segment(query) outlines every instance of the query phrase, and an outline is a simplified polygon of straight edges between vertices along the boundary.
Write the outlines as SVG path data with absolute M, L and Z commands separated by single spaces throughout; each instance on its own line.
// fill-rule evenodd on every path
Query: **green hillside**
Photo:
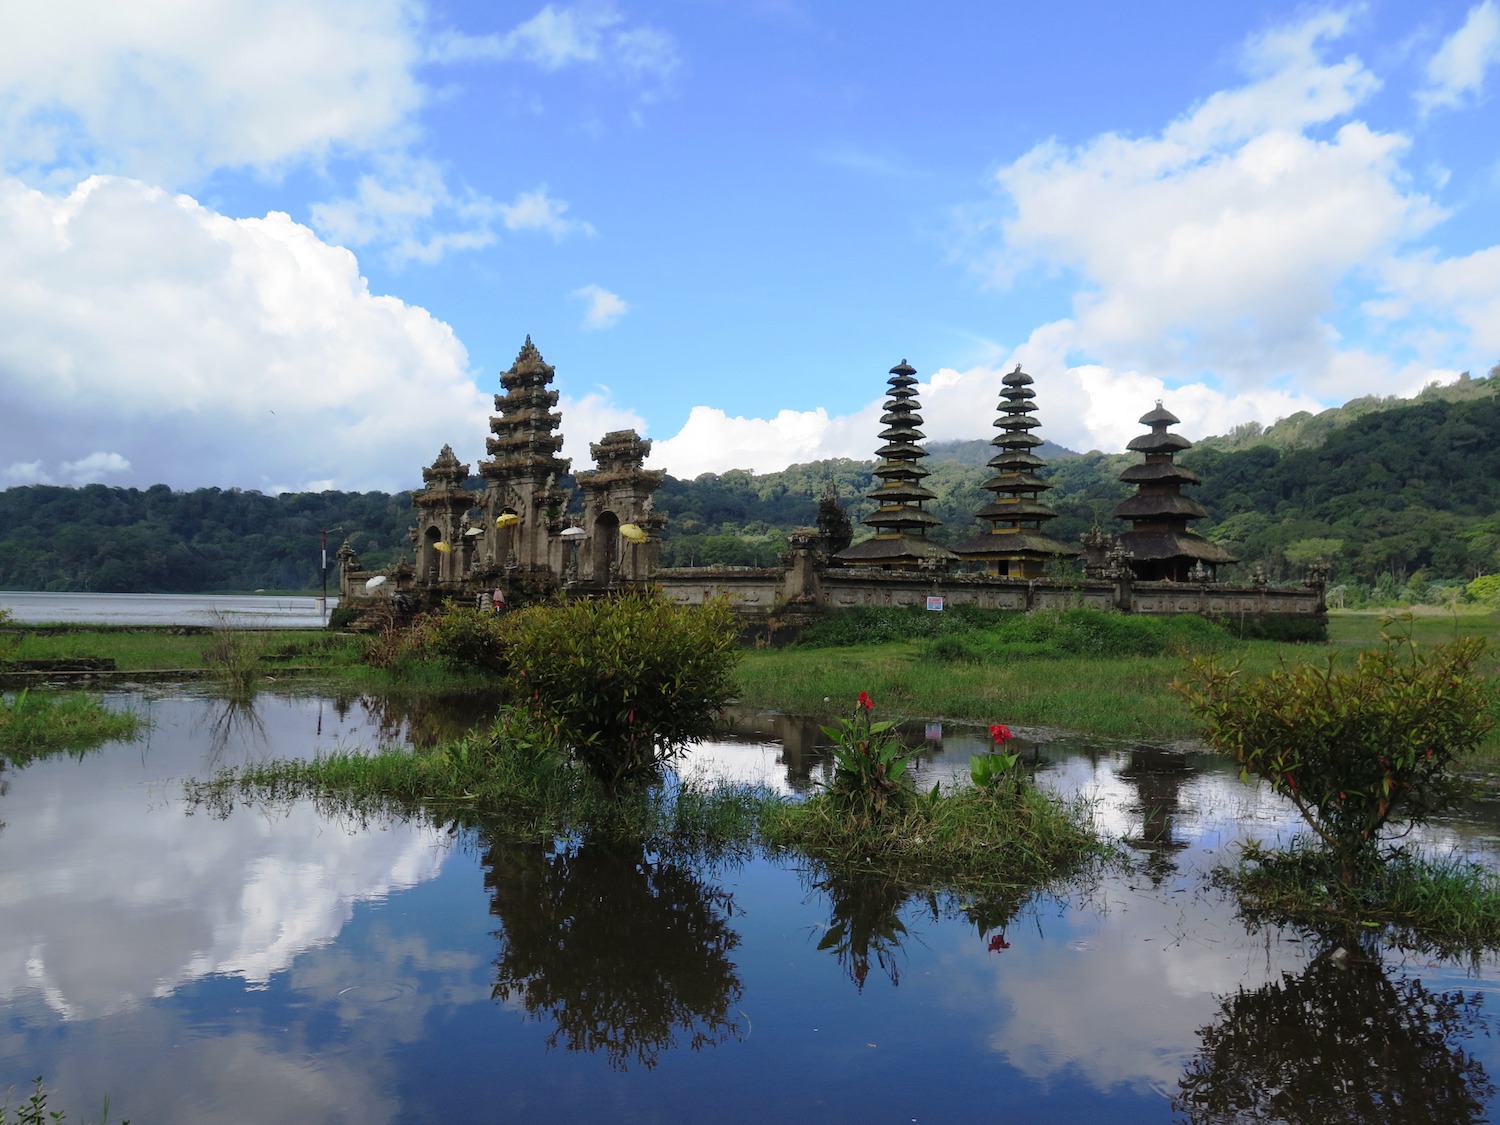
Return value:
M 1457 582 L 1500 569 L 1500 373 L 1499 367 L 1488 376 L 1430 388 L 1412 400 L 1364 398 L 1316 415 L 1303 414 L 1201 441 L 1181 459 L 1205 481 L 1191 493 L 1211 514 L 1197 528 L 1232 549 L 1247 567 L 1260 564 L 1275 579 L 1295 579 L 1312 560 L 1331 561 L 1337 582 L 1390 591 L 1435 580 Z M 178 592 L 318 588 L 320 532 L 328 528 L 331 549 L 349 537 L 367 565 L 379 567 L 407 556 L 413 516 L 409 493 L 262 494 L 237 490 L 118 489 L 95 484 L 79 488 L 36 485 L 0 490 L 0 589 Z M 815 523 L 819 501 L 831 481 L 856 524 L 871 508 L 874 463 L 840 459 L 797 465 L 777 473 L 726 472 L 685 480 L 667 477 L 655 505 L 670 516 L 663 547 L 663 565 L 773 565 L 784 548 L 789 530 Z M 1117 476 L 1135 457 L 1095 452 L 1081 455 L 1044 445 L 1052 489 L 1045 498 L 1058 514 L 1047 530 L 1070 542 L 1094 525 L 1122 531 L 1112 513 L 1128 492 Z M 945 522 L 934 537 L 952 543 L 982 528 L 972 514 L 990 499 L 980 487 L 992 446 L 981 440 L 929 444 L 927 485 L 938 495 L 931 509 Z

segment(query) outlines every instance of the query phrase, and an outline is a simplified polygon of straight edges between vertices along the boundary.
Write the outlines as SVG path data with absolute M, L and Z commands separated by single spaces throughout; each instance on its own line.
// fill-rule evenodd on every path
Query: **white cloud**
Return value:
M 645 420 L 633 410 L 618 406 L 613 400 L 607 387 L 576 397 L 560 392 L 559 403 L 564 438 L 563 455 L 572 459 L 573 471 L 587 470 L 593 467 L 589 449 L 590 443 L 599 441 L 607 432 L 630 429 L 645 435 L 647 428 Z
M 93 171 L 125 173 L 172 186 L 190 183 L 217 167 L 273 168 L 337 151 L 387 148 L 425 98 L 413 71 L 421 56 L 409 0 L 214 0 L 210 2 L 75 0 L 65 4 L 8 5 L 0 45 L 0 147 L 7 171 L 66 184 Z
M 1490 67 L 1500 64 L 1500 9 L 1493 0 L 1485 0 L 1469 11 L 1465 24 L 1444 42 L 1428 63 L 1426 75 L 1428 85 L 1415 95 L 1423 111 L 1462 105 L 1468 99 L 1477 99 L 1482 93 L 1485 76 Z
M 432 265 L 450 251 L 479 249 L 494 243 L 497 222 L 510 231 L 541 231 L 559 240 L 572 234 L 594 235 L 591 224 L 566 217 L 568 203 L 549 197 L 546 186 L 518 195 L 512 204 L 504 204 L 474 192 L 458 195 L 448 186 L 441 168 L 433 161 L 400 154 L 378 160 L 378 171 L 361 177 L 354 196 L 314 204 L 311 209 L 312 224 L 325 236 L 349 247 L 384 246 L 386 259 L 396 266 L 413 260 Z
M 95 177 L 66 194 L 52 194 L 0 179 L 0 392 L 9 406 L 0 420 L 0 443 L 13 461 L 9 476 L 28 468 L 37 480 L 109 471 L 123 483 L 299 489 L 330 481 L 340 488 L 401 489 L 454 434 L 484 434 L 487 404 L 467 369 L 467 355 L 447 325 L 393 297 L 371 294 L 352 253 L 327 244 L 280 212 L 257 219 L 233 219 L 134 180 Z
M 498 209 L 507 229 L 514 231 L 539 230 L 559 239 L 575 233 L 591 236 L 595 234 L 594 228 L 588 223 L 566 218 L 565 214 L 569 207 L 567 203 L 550 197 L 546 186 L 542 185 L 537 190 L 521 193 L 511 205 L 499 205 Z
M 1014 210 L 1000 225 L 1004 244 L 988 263 L 994 279 L 1009 283 L 1027 269 L 1070 270 L 1081 281 L 1065 331 L 1068 352 L 1055 358 L 1120 371 L 1148 371 L 1172 385 L 1204 381 L 1240 402 L 1255 387 L 1284 387 L 1287 395 L 1330 401 L 1349 389 L 1354 359 L 1368 360 L 1341 332 L 1349 284 L 1376 284 L 1386 263 L 1443 217 L 1443 210 L 1411 186 L 1401 165 L 1410 139 L 1345 118 L 1380 86 L 1357 57 L 1326 63 L 1322 52 L 1347 24 L 1346 12 L 1326 14 L 1255 38 L 1245 52 L 1246 86 L 1217 93 L 1151 136 L 1105 134 L 1075 147 L 1046 141 L 997 174 Z M 1356 393 L 1371 393 L 1375 372 L 1365 368 Z
M 878 403 L 873 415 L 868 407 L 858 415 L 832 418 L 822 408 L 812 411 L 783 410 L 770 419 L 731 417 L 721 410 L 706 406 L 694 406 L 685 425 L 675 436 L 655 443 L 650 463 L 681 479 L 691 479 L 703 473 L 742 469 L 757 472 L 776 471 L 790 464 L 843 456 L 868 459 L 876 445 L 874 419 L 879 414 Z
M 435 39 L 430 51 L 432 59 L 447 62 L 480 59 L 519 59 L 545 70 L 554 71 L 581 64 L 596 64 L 627 77 L 664 79 L 679 65 L 675 40 L 666 33 L 648 26 L 629 26 L 614 4 L 591 3 L 572 6 L 546 5 L 535 15 L 503 35 L 477 36 L 449 33 Z
M 76 484 L 92 483 L 99 481 L 106 477 L 129 472 L 131 466 L 129 461 L 117 453 L 100 451 L 93 453 L 77 461 L 62 464 L 63 474 Z
M 591 284 L 573 291 L 572 297 L 585 300 L 587 304 L 581 328 L 585 331 L 603 330 L 613 326 L 629 309 L 629 304 L 619 296 L 599 286 Z

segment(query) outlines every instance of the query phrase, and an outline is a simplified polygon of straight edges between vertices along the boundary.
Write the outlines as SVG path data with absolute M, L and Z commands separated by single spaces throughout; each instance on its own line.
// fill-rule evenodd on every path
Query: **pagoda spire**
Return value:
M 876 532 L 873 538 L 837 553 L 833 558 L 846 563 L 887 566 L 906 570 L 926 560 L 953 560 L 953 553 L 926 538 L 928 530 L 941 526 L 941 520 L 921 506 L 936 497 L 921 482 L 930 472 L 918 463 L 928 452 L 918 444 L 926 435 L 918 428 L 922 423 L 915 387 L 915 370 L 904 359 L 890 371 L 888 395 L 880 421 L 886 427 L 877 435 L 884 443 L 875 452 L 880 461 L 873 474 L 881 481 L 879 487 L 867 496 L 877 504 L 877 509 L 861 521 Z
M 1120 546 L 1130 553 L 1132 568 L 1140 580 L 1191 581 L 1195 570 L 1210 574 L 1217 565 L 1238 561 L 1229 551 L 1187 527 L 1189 521 L 1207 516 L 1205 508 L 1181 493 L 1182 486 L 1201 482 L 1196 473 L 1175 463 L 1176 454 L 1191 448 L 1192 442 L 1169 429 L 1181 421 L 1157 400 L 1155 408 L 1138 420 L 1151 428 L 1149 433 L 1130 440 L 1127 449 L 1144 454 L 1146 460 L 1121 472 L 1120 480 L 1138 485 L 1137 494 L 1118 505 L 1115 515 L 1132 523 L 1132 530 L 1120 535 Z
M 990 441 L 998 450 L 987 464 L 995 473 L 982 485 L 995 498 L 975 514 L 992 525 L 990 531 L 976 536 L 953 548 L 958 556 L 998 574 L 1029 578 L 1042 576 L 1049 561 L 1077 556 L 1078 551 L 1042 533 L 1044 523 L 1057 517 L 1055 512 L 1038 498 L 1052 486 L 1036 472 L 1046 464 L 1034 451 L 1043 441 L 1032 432 L 1038 427 L 1032 377 L 1018 365 L 1004 377 L 994 427 L 1001 431 Z

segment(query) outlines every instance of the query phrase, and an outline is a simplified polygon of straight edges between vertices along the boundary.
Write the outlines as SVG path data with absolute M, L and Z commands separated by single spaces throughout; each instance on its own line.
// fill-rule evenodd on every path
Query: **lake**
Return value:
M 61 623 L 92 625 L 215 626 L 222 623 L 245 628 L 318 628 L 327 620 L 317 596 L 201 594 L 115 594 L 0 591 L 0 609 L 8 610 L 15 622 L 26 624 Z M 336 608 L 338 598 L 328 598 L 328 609 Z
M 0 774 L 0 1089 L 45 1075 L 57 1108 L 96 1119 L 102 1099 L 138 1125 L 226 1123 L 683 1122 L 1147 1122 L 1239 1120 L 1469 1122 L 1489 1119 L 1500 1055 L 1488 993 L 1500 983 L 1500 964 L 1466 968 L 1391 956 L 1378 965 L 1341 962 L 1288 932 L 1249 933 L 1203 878 L 1244 837 L 1272 838 L 1290 829 L 1289 808 L 1188 747 L 1116 745 L 1018 732 L 1020 746 L 1043 754 L 1042 784 L 1096 800 L 1100 826 L 1127 843 L 1131 869 L 1028 903 L 1016 917 L 994 917 L 991 904 L 913 896 L 872 875 L 840 878 L 796 858 L 761 856 L 697 867 L 634 851 L 348 818 L 305 802 L 215 814 L 183 804 L 181 780 L 255 760 L 437 738 L 473 720 L 485 701 L 411 708 L 378 697 L 260 695 L 250 707 L 175 688 L 106 696 L 151 717 L 145 738 Z M 827 768 L 808 723 L 745 712 L 734 736 L 699 748 L 685 769 L 806 791 Z M 981 730 L 929 724 L 918 783 L 954 777 L 983 746 Z M 1499 821 L 1488 803 L 1426 833 L 1437 849 L 1492 850 Z

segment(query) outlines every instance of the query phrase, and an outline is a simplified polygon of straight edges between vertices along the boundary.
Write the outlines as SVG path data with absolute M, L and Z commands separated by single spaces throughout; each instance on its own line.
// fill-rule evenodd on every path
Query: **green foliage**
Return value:
M 628 593 L 609 599 L 588 599 L 522 609 L 503 618 L 513 688 L 520 699 L 530 699 L 541 722 L 609 789 L 656 776 L 660 765 L 681 753 L 690 742 L 710 735 L 723 706 L 734 697 L 732 674 L 738 655 L 736 614 L 726 601 L 714 601 L 702 606 L 677 607 L 657 594 Z
M 235 627 L 231 619 L 219 611 L 212 613 L 213 624 L 208 643 L 203 651 L 203 661 L 225 689 L 233 695 L 243 696 L 253 692 L 255 682 L 262 669 L 262 661 L 268 646 L 266 636 L 263 632 Z
M 1013 737 L 1008 728 L 1000 724 L 991 724 L 990 731 L 993 747 L 987 754 L 972 756 L 970 760 L 970 775 L 973 784 L 980 789 L 993 790 L 1008 785 L 1019 789 L 1026 780 L 1019 770 L 1020 752 L 1004 752 L 1003 745 Z
M 913 751 L 904 745 L 894 731 L 895 721 L 872 722 L 873 703 L 867 693 L 861 692 L 851 717 L 840 719 L 836 725 L 821 728 L 832 741 L 834 774 L 827 787 L 830 799 L 858 825 L 869 825 L 880 821 L 888 811 L 906 804 L 913 792 L 907 775 Z
M 1500 947 L 1500 874 L 1487 865 L 1458 856 L 1429 859 L 1404 848 L 1394 851 L 1386 863 L 1360 868 L 1352 885 L 1343 882 L 1335 854 L 1302 838 L 1276 851 L 1253 844 L 1247 845 L 1237 866 L 1215 870 L 1213 882 L 1234 894 L 1240 915 L 1254 928 L 1266 925 L 1294 928 L 1308 934 L 1356 934 L 1387 949 L 1398 949 L 1420 955 L 1475 962 Z
M 922 647 L 923 658 L 941 661 L 976 663 L 998 663 L 1023 658 L 1061 659 L 1075 657 L 1112 658 L 1214 650 L 1224 647 L 1229 638 L 1223 628 L 1195 615 L 1159 616 L 1121 614 L 1082 609 L 1038 611 L 1026 614 L 1008 613 L 987 629 L 937 638 Z
M 414 642 L 423 655 L 435 659 L 455 670 L 503 673 L 507 667 L 503 624 L 499 613 L 458 606 L 450 601 L 437 612 L 423 615 L 413 629 L 417 635 Z
M 968 606 L 956 606 L 940 612 L 929 611 L 919 606 L 895 606 L 891 607 L 856 607 L 840 610 L 804 629 L 797 640 L 798 647 L 835 647 L 874 644 L 972 633 L 987 628 L 1016 615 L 1016 611 L 984 609 Z
M 1322 619 L 1308 614 L 1252 614 L 1248 615 L 1218 615 L 1205 619 L 1222 630 L 1226 635 L 1244 640 L 1260 640 L 1287 643 L 1318 643 L 1326 640 L 1326 625 Z
M 1500 574 L 1490 574 L 1481 576 L 1468 583 L 1465 589 L 1469 599 L 1480 604 L 1500 607 Z
M 8 1091 L 6 1101 L 0 1104 L 0 1125 L 65 1125 L 66 1115 L 61 1111 L 49 1111 L 47 1106 L 49 1094 L 41 1077 L 36 1077 L 33 1092 L 22 1102 L 13 1108 L 9 1104 L 9 1094 L 15 1091 Z M 109 1113 L 109 1103 L 106 1097 L 98 1125 L 107 1125 Z M 128 1118 L 121 1125 L 129 1125 Z
M 321 588 L 321 529 L 340 527 L 367 566 L 380 567 L 409 556 L 407 531 L 411 518 L 410 494 L 333 492 L 266 495 L 254 491 L 208 488 L 179 493 L 159 484 L 143 490 L 93 484 L 77 488 L 37 485 L 0 490 L 0 589 L 159 592 L 192 592 L 268 590 L 309 591 Z M 330 535 L 330 564 L 337 544 Z
M 1240 766 L 1242 778 L 1259 777 L 1290 802 L 1337 859 L 1342 881 L 1350 884 L 1378 855 L 1387 824 L 1417 824 L 1451 807 L 1459 794 L 1450 770 L 1455 758 L 1474 749 L 1495 723 L 1495 685 L 1476 667 L 1487 646 L 1482 638 L 1466 638 L 1425 650 L 1406 637 L 1388 635 L 1383 646 L 1359 653 L 1352 671 L 1341 671 L 1336 652 L 1322 665 L 1298 663 L 1246 681 L 1235 667 L 1223 667 L 1211 659 L 1192 661 L 1187 677 L 1172 684 L 1205 725 L 1205 740 Z
M 78 694 L 52 695 L 27 689 L 8 699 L 0 697 L 0 759 L 17 764 L 63 750 L 86 750 L 109 740 L 133 738 L 144 724 L 134 713 L 110 711 L 97 701 Z

